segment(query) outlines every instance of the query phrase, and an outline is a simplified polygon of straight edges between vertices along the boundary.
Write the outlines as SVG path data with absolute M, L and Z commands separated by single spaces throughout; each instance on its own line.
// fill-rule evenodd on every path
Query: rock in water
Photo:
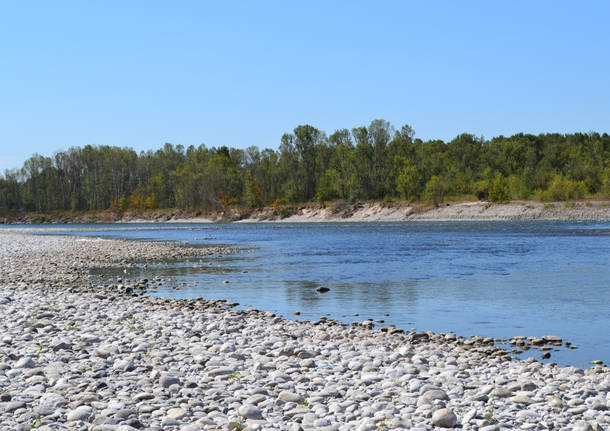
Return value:
M 432 425 L 445 428 L 452 428 L 456 426 L 457 422 L 457 418 L 455 414 L 451 410 L 447 408 L 443 408 L 438 410 L 433 413 L 432 418 Z
M 316 288 L 316 292 L 320 293 L 324 293 L 329 291 L 331 290 L 327 287 L 323 286 L 320 286 Z

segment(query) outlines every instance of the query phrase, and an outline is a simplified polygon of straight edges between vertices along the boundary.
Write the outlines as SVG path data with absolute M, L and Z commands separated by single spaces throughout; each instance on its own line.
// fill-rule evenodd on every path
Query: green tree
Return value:
M 300 157 L 300 164 L 302 168 L 300 179 L 304 186 L 302 190 L 302 195 L 300 196 L 302 200 L 308 200 L 314 197 L 316 188 L 317 179 L 315 175 L 317 158 L 316 157 L 316 146 L 320 144 L 324 137 L 322 133 L 314 127 L 309 125 L 301 125 L 294 128 L 294 137 L 295 135 L 294 145 Z
M 319 204 L 324 205 L 328 201 L 336 199 L 338 196 L 336 185 L 340 183 L 339 176 L 338 172 L 333 169 L 328 169 L 324 175 L 319 183 L 318 189 L 316 195 L 316 199 Z
M 256 178 L 251 176 L 247 179 L 246 184 L 246 191 L 245 195 L 246 205 L 252 208 L 258 208 L 264 206 L 261 197 L 262 193 L 258 182 Z
M 403 166 L 400 169 L 396 181 L 398 190 L 404 200 L 413 201 L 419 197 L 420 189 L 420 176 L 416 168 L 403 158 L 402 162 L 398 162 Z

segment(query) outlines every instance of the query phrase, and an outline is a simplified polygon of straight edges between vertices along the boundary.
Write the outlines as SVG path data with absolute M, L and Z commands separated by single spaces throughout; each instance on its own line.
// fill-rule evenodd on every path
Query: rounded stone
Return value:
M 32 358 L 28 357 L 24 357 L 20 359 L 15 363 L 14 368 L 34 368 L 35 364 Z
M 457 422 L 457 416 L 453 412 L 453 411 L 447 408 L 443 408 L 435 411 L 432 416 L 432 425 L 445 428 L 452 428 L 456 426 Z
M 177 377 L 166 374 L 165 374 L 160 377 L 159 381 L 160 385 L 164 388 L 168 388 L 173 385 L 176 384 L 180 385 L 180 379 Z
M 89 406 L 80 406 L 73 410 L 68 413 L 67 418 L 68 421 L 83 421 L 88 422 L 93 413 L 93 409 Z
M 174 409 L 170 409 L 167 413 L 167 416 L 173 419 L 177 420 L 181 420 L 186 414 L 186 413 L 183 409 L 179 408 L 172 408 Z
M 47 393 L 40 398 L 38 407 L 35 409 L 36 413 L 43 416 L 50 415 L 55 412 L 58 408 L 63 406 L 67 404 L 68 402 L 64 397 L 58 394 L 54 393 Z
M 304 398 L 300 395 L 293 392 L 288 391 L 284 390 L 284 391 L 280 392 L 278 396 L 278 399 L 285 402 L 291 402 L 295 403 L 300 404 L 304 402 Z
M 242 416 L 248 419 L 258 420 L 262 419 L 262 414 L 261 410 L 257 407 L 253 405 L 249 404 L 244 404 L 238 409 L 238 413 Z

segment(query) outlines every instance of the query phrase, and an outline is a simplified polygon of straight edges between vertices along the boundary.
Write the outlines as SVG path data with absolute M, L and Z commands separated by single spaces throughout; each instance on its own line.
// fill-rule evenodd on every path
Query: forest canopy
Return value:
M 565 200 L 589 197 L 610 197 L 610 135 L 595 133 L 554 134 L 499 136 L 490 140 L 463 133 L 450 141 L 416 139 L 414 130 L 408 124 L 397 130 L 385 120 L 374 120 L 368 126 L 337 130 L 330 135 L 310 125 L 299 125 L 291 133 L 283 134 L 278 150 L 269 149 L 193 146 L 185 147 L 168 143 L 158 150 L 136 153 L 133 149 L 108 146 L 83 146 L 57 152 L 51 157 L 35 154 L 19 169 L 7 170 L 0 177 L 0 209 L 11 212 L 30 211 L 38 212 L 108 210 L 120 212 L 132 209 L 178 208 L 211 211 L 231 206 L 259 207 L 281 203 L 294 204 L 306 202 L 403 200 L 429 202 L 437 205 L 447 199 L 476 199 L 500 202 L 516 199 Z

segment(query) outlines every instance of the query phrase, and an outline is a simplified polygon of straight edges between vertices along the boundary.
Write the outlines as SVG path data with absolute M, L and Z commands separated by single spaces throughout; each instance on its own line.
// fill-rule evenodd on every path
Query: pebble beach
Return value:
M 464 339 L 450 335 L 408 331 L 393 327 L 376 329 L 366 322 L 353 327 L 327 319 L 314 322 L 286 320 L 263 310 L 238 310 L 235 304 L 201 298 L 180 300 L 148 296 L 149 285 L 162 280 L 101 280 L 90 275 L 93 268 L 120 268 L 166 260 L 231 253 L 230 249 L 191 247 L 168 243 L 21 234 L 8 230 L 0 235 L 0 430 L 370 430 L 405 430 L 466 429 L 491 431 L 505 429 L 544 430 L 601 430 L 610 428 L 610 371 L 600 364 L 585 370 L 528 360 L 515 360 L 483 339 Z

